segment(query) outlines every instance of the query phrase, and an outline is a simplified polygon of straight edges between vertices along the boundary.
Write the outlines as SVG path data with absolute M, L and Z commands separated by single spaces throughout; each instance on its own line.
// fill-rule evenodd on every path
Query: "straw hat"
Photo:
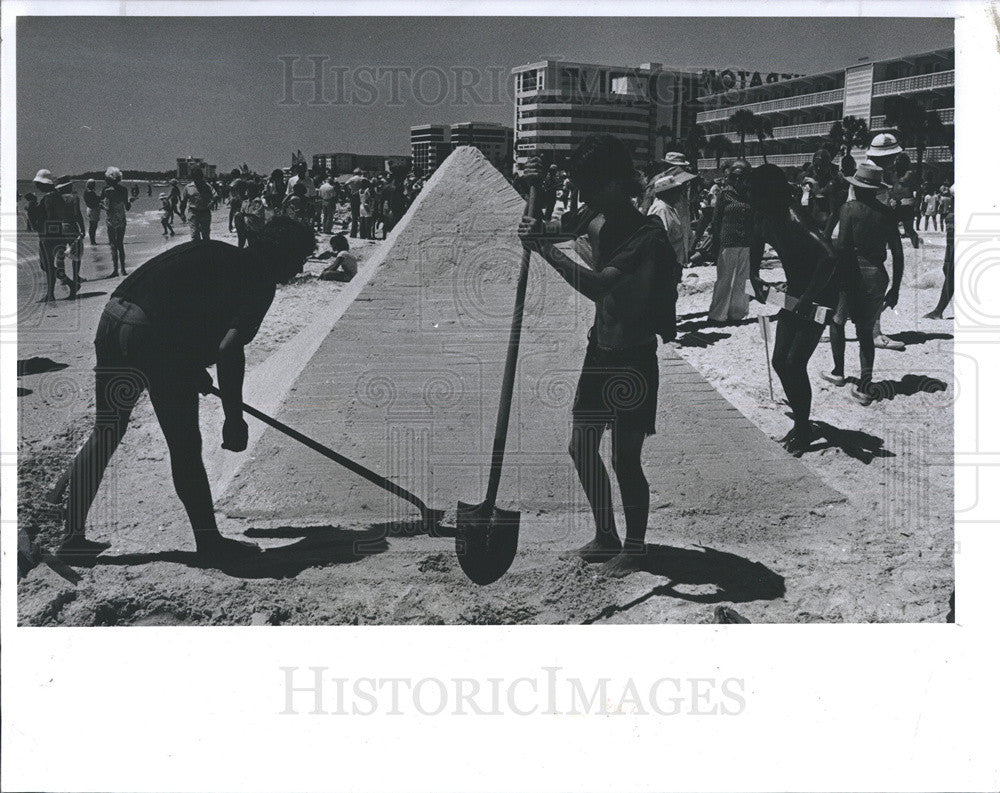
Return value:
M 34 183 L 40 184 L 53 185 L 53 180 L 51 171 L 47 169 L 40 169 L 33 180 Z
M 890 186 L 882 182 L 883 169 L 874 163 L 869 161 L 863 161 L 857 164 L 855 173 L 851 176 L 845 176 L 846 180 L 857 187 L 868 189 L 878 189 Z
M 690 167 L 690 163 L 687 159 L 685 155 L 679 152 L 667 152 L 663 158 L 663 162 L 673 166 L 678 166 L 684 168 Z
M 903 150 L 894 134 L 888 133 L 881 133 L 873 137 L 865 156 L 872 157 L 879 157 L 897 154 L 903 152 Z
M 695 178 L 695 175 L 676 168 L 664 173 L 656 178 L 653 184 L 653 192 L 656 194 L 676 188 Z

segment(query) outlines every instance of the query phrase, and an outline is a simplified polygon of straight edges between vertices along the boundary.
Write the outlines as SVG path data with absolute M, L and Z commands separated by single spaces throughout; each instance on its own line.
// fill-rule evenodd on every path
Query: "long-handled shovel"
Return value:
M 522 254 L 497 418 L 490 473 L 485 501 L 476 505 L 459 502 L 457 509 L 456 551 L 460 565 L 468 577 L 477 584 L 486 585 L 498 580 L 510 567 L 516 555 L 519 528 L 520 512 L 496 508 L 495 504 L 501 477 L 517 361 L 530 258 L 530 252 L 526 248 Z M 537 188 L 533 186 L 530 190 L 526 213 L 534 218 L 537 205 Z
M 429 508 L 419 497 L 383 476 L 346 457 L 251 406 L 243 404 L 243 411 L 308 447 L 390 493 L 414 505 L 420 511 L 423 521 L 429 532 L 436 530 L 444 516 L 444 511 Z M 221 392 L 213 385 L 209 392 L 221 398 Z

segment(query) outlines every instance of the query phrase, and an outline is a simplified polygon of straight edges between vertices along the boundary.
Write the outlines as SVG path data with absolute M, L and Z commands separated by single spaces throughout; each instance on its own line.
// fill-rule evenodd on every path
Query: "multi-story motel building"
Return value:
M 628 145 L 638 165 L 662 155 L 663 137 L 659 130 L 668 128 L 676 139 L 682 139 L 693 120 L 701 72 L 665 68 L 659 63 L 647 63 L 637 67 L 620 67 L 549 60 L 516 67 L 512 71 L 515 78 L 515 117 L 514 138 L 516 165 L 519 169 L 529 157 L 537 156 L 562 162 L 589 133 L 613 133 Z
M 895 96 L 913 97 L 924 107 L 935 110 L 951 136 L 954 128 L 954 47 L 925 53 L 872 62 L 866 60 L 841 69 L 779 82 L 702 97 L 696 119 L 707 139 L 722 133 L 738 146 L 739 136 L 728 120 L 738 109 L 746 109 L 771 121 L 774 137 L 761 144 L 753 133 L 746 137 L 748 159 L 753 166 L 763 163 L 762 144 L 770 162 L 779 166 L 799 166 L 807 162 L 828 136 L 833 122 L 851 116 L 864 119 L 874 133 L 888 129 L 884 108 L 887 98 Z M 931 145 L 924 150 L 924 162 L 936 168 L 942 179 L 951 179 L 953 174 L 952 150 L 946 145 Z M 710 171 L 716 169 L 716 157 L 699 159 L 699 168 Z M 912 160 L 916 160 L 916 150 L 911 146 L 907 150 Z M 863 157 L 864 149 L 854 149 L 855 158 Z

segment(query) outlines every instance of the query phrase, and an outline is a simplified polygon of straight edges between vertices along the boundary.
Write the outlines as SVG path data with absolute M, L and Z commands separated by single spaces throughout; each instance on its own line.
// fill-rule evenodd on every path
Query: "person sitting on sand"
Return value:
M 296 182 L 293 186 L 289 194 L 284 200 L 282 206 L 282 213 L 287 217 L 298 222 L 305 222 L 306 214 L 306 208 L 305 206 L 307 190 L 306 185 L 301 182 Z
M 570 452 L 594 515 L 597 536 L 576 553 L 586 561 L 609 560 L 605 569 L 612 575 L 625 575 L 641 568 L 649 510 L 649 485 L 642 468 L 641 451 L 646 437 L 654 433 L 659 379 L 656 334 L 663 332 L 656 319 L 666 307 L 680 269 L 660 220 L 642 215 L 631 201 L 642 192 L 628 149 L 620 139 L 608 134 L 593 134 L 584 139 L 571 157 L 569 171 L 592 218 L 587 226 L 594 268 L 578 264 L 551 244 L 561 238 L 542 235 L 543 221 L 525 216 L 519 225 L 519 235 L 525 248 L 537 252 L 578 292 L 596 304 L 596 314 L 574 401 Z M 609 426 L 612 434 L 612 463 L 622 494 L 626 531 L 624 545 L 616 530 L 609 476 L 599 451 L 602 435 Z M 541 184 L 545 173 L 541 159 L 529 159 L 524 173 L 530 183 Z
M 66 534 L 60 550 L 65 556 L 96 554 L 110 545 L 85 539 L 85 522 L 108 463 L 126 431 L 129 419 L 142 391 L 147 390 L 168 447 L 174 484 L 192 525 L 198 554 L 212 562 L 260 550 L 256 546 L 223 538 L 217 529 L 209 483 L 201 456 L 201 437 L 198 420 L 198 393 L 208 394 L 212 378 L 204 368 L 216 363 L 225 417 L 222 448 L 236 452 L 246 449 L 249 431 L 242 415 L 242 387 L 245 367 L 244 346 L 253 339 L 273 300 L 276 284 L 289 282 L 300 271 L 315 245 L 312 230 L 285 217 L 272 219 L 250 249 L 242 250 L 221 241 L 191 241 L 171 248 L 149 260 L 117 287 L 100 317 L 95 343 L 97 361 L 95 381 L 96 424 L 70 468 Z
M 333 257 L 334 261 L 320 275 L 320 279 L 342 282 L 350 282 L 357 273 L 358 266 L 356 257 L 349 252 L 350 248 L 347 238 L 342 234 L 338 234 L 331 237 L 329 242 L 330 250 L 322 252 L 317 258 L 323 260 Z
M 832 313 L 839 297 L 839 283 L 835 277 L 835 254 L 822 231 L 817 232 L 805 209 L 793 198 L 790 186 L 780 168 L 770 163 L 753 169 L 750 174 L 749 200 L 755 211 L 758 225 L 757 241 L 751 253 L 751 270 L 758 295 L 765 287 L 758 275 L 765 241 L 775 250 L 784 270 L 787 284 L 786 294 L 796 302 L 786 300 L 786 306 L 778 312 L 772 365 L 782 384 L 793 415 L 794 427 L 780 442 L 790 453 L 800 454 L 811 445 L 813 435 L 809 421 L 812 395 L 807 366 L 825 328 L 825 318 L 817 319 L 817 307 L 825 307 Z
M 854 187 L 855 200 L 847 201 L 841 209 L 836 247 L 843 277 L 843 292 L 830 327 L 830 341 L 834 364 L 832 372 L 822 374 L 824 379 L 838 386 L 846 384 L 844 361 L 846 339 L 844 327 L 848 315 L 855 325 L 858 339 L 861 370 L 859 382 L 850 394 L 859 404 L 868 405 L 873 399 L 871 388 L 875 351 L 875 331 L 878 319 L 884 309 L 897 305 L 903 273 L 903 251 L 894 212 L 876 198 L 877 192 L 885 187 L 882 181 L 883 169 L 871 162 L 860 162 L 856 171 L 848 180 Z M 892 286 L 884 266 L 887 248 L 892 254 Z

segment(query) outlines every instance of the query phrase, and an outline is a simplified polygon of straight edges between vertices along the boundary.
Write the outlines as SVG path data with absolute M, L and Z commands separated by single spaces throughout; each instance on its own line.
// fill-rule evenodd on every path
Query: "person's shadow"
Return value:
M 944 333 L 933 333 L 909 330 L 889 335 L 889 338 L 902 343 L 908 346 L 921 344 L 933 340 L 951 340 L 954 338 L 952 334 Z
M 691 331 L 677 338 L 677 342 L 680 346 L 689 347 L 706 348 L 720 340 L 730 338 L 732 334 L 708 331 Z
M 811 424 L 816 440 L 805 450 L 805 454 L 831 448 L 839 448 L 849 456 L 862 462 L 867 465 L 875 458 L 896 457 L 894 453 L 884 447 L 884 440 L 874 435 L 858 430 L 850 430 L 838 428 L 826 422 L 814 420 Z
M 871 383 L 870 392 L 873 398 L 878 401 L 891 401 L 897 396 L 910 396 L 920 393 L 939 393 L 947 390 L 947 383 L 939 379 L 928 375 L 906 374 L 899 380 L 885 380 Z
M 628 610 L 658 596 L 666 596 L 696 603 L 747 602 L 757 600 L 772 600 L 785 596 L 785 581 L 783 577 L 762 564 L 728 552 L 719 551 L 703 546 L 695 546 L 696 549 L 649 544 L 640 565 L 641 571 L 668 578 L 670 582 L 655 587 L 643 595 L 627 603 L 609 605 L 593 616 L 583 620 L 583 624 L 590 624 Z M 693 594 L 677 590 L 678 585 L 715 586 L 715 593 Z
M 385 551 L 388 547 L 385 529 L 377 526 L 362 530 L 348 530 L 332 526 L 313 526 L 309 527 L 282 527 L 270 529 L 249 529 L 243 533 L 250 538 L 301 538 L 296 542 L 276 548 L 262 549 L 259 554 L 239 559 L 210 563 L 191 551 L 165 551 L 145 553 L 120 554 L 116 556 L 100 555 L 68 562 L 73 566 L 133 566 L 158 562 L 169 562 L 183 564 L 192 568 L 217 569 L 233 577 L 254 579 L 263 578 L 291 578 L 310 568 L 359 562 Z

